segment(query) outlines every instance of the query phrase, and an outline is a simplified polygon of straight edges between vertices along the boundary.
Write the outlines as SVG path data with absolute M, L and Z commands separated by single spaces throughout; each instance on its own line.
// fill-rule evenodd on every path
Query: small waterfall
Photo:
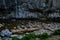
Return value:
M 17 13 L 17 0 L 15 0 L 15 5 L 16 3 L 15 9 L 16 7 L 16 12 L 15 17 Z
M 5 0 L 3 0 L 3 4 L 5 8 L 6 10 L 7 8 Z

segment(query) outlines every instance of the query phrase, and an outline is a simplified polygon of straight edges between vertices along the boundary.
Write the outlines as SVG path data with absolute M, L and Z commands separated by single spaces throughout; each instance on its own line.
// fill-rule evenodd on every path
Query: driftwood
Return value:
M 40 28 L 26 28 L 24 29 L 11 29 L 12 34 L 13 33 L 17 33 L 26 32 L 30 32 L 38 30 Z

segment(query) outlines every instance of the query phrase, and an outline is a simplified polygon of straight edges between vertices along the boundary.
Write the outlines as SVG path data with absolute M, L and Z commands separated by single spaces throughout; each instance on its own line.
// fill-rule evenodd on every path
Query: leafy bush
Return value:
M 36 35 L 32 33 L 28 34 L 24 34 L 26 35 L 20 40 L 31 40 L 37 37 L 36 36 Z
M 20 40 L 20 39 L 16 37 L 12 37 L 12 40 Z
M 53 34 L 54 35 L 60 35 L 60 29 L 58 29 L 54 31 Z
M 26 37 L 31 38 L 36 38 L 36 35 L 32 33 L 30 34 L 26 34 L 25 38 Z
M 48 38 L 48 34 L 46 33 L 42 33 L 44 34 L 37 34 L 39 35 L 31 34 L 25 34 L 24 38 L 21 40 L 31 40 L 37 38 L 45 39 Z
M 6 39 L 1 39 L 4 40 Z
M 46 33 L 41 34 L 37 35 L 38 38 L 44 39 L 48 38 L 48 34 Z

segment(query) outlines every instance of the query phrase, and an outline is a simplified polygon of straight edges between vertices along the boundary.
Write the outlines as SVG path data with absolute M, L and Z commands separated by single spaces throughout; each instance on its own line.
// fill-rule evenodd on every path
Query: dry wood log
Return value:
M 17 33 L 26 32 L 30 32 L 35 31 L 40 29 L 38 28 L 28 28 L 24 29 L 11 29 L 12 34 L 13 33 Z

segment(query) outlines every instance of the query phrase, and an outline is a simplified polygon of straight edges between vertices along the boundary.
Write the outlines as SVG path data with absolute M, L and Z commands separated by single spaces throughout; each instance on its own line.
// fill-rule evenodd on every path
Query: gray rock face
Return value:
M 13 8 L 13 11 L 15 8 L 15 11 L 11 12 L 9 12 L 11 13 L 5 16 L 0 16 L 3 18 L 15 17 L 16 18 L 24 18 L 28 17 L 28 18 L 32 17 L 33 18 L 37 18 L 38 14 L 37 16 L 37 13 L 32 13 L 28 11 L 25 10 L 29 10 L 27 9 L 31 8 L 29 9 L 40 8 L 40 5 L 41 1 L 39 0 L 40 1 L 36 0 L 14 0 L 16 1 L 12 0 L 3 0 L 5 1 L 2 0 L 0 1 L 1 3 L 0 2 L 1 6 L 3 5 L 5 9 L 6 7 L 7 11 L 9 7 Z M 10 9 L 9 8 L 9 10 L 10 10 Z
M 46 0 L 0 0 L 0 6 L 1 4 L 0 8 L 1 6 L 10 11 L 10 14 L 8 14 L 5 16 L 0 16 L 3 18 L 10 18 L 8 17 L 13 18 L 39 18 L 43 15 L 39 15 L 43 13 L 39 13 L 34 11 L 35 12 L 30 12 L 29 9 L 37 9 L 35 8 L 40 9 L 47 7 L 48 4 L 49 6 L 50 0 L 49 2 L 46 6 L 46 2 L 45 4 Z M 53 0 L 53 4 L 52 2 L 54 8 L 59 8 L 60 7 L 59 4 L 59 0 L 58 1 L 54 0 Z M 9 10 L 9 8 L 10 8 L 10 9 Z
M 60 9 L 60 0 L 53 0 L 53 6 L 56 8 Z

